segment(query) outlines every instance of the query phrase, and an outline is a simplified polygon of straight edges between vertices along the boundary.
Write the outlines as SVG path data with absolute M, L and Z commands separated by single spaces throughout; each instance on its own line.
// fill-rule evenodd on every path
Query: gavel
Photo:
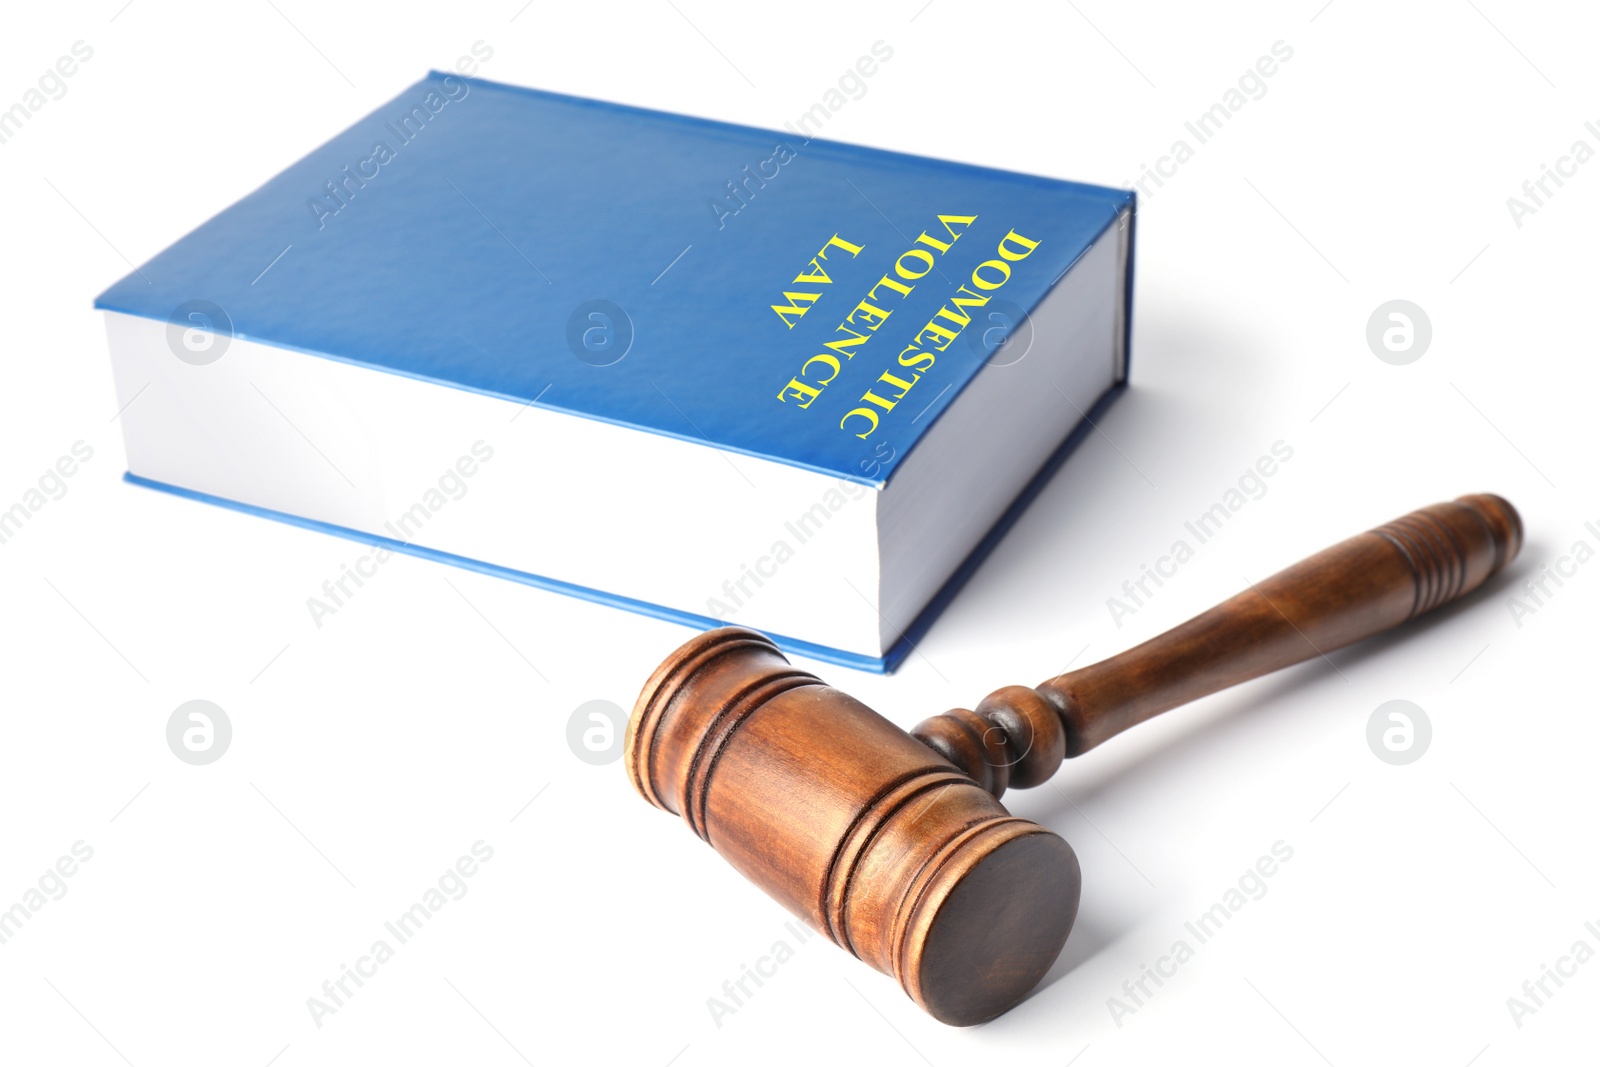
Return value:
M 1006 789 L 1039 786 L 1061 763 L 1170 708 L 1370 637 L 1473 591 L 1516 556 L 1523 542 L 1520 516 L 1504 498 L 1481 493 L 1425 507 L 1303 560 L 1165 633 L 1109 659 L 1041 683 L 997 689 L 970 710 L 957 708 L 905 732 L 858 701 L 790 664 L 768 637 L 732 626 L 699 634 L 672 653 L 647 680 L 631 715 L 623 756 L 632 784 L 650 803 L 681 817 L 739 871 L 817 931 L 896 981 L 917 1004 L 945 1024 L 970 1025 L 989 1020 L 1019 1003 L 1048 972 L 1063 948 L 1078 911 L 1082 873 L 1069 843 L 1041 825 L 1010 815 L 998 800 Z

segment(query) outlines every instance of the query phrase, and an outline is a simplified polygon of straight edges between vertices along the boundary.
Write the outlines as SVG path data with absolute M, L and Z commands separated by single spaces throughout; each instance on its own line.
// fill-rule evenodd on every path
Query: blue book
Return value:
M 1134 194 L 433 73 L 285 170 L 102 293 L 131 482 L 354 540 L 339 578 L 304 592 L 308 627 L 330 626 L 394 552 L 407 552 L 700 627 L 730 622 L 765 630 L 791 651 L 867 669 L 892 670 L 1127 379 Z

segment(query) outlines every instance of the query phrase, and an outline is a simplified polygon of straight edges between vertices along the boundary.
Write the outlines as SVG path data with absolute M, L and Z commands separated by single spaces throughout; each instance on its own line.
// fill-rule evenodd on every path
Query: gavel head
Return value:
M 1040 981 L 1059 955 L 1077 913 L 1082 878 L 1076 856 L 1061 836 L 1007 813 L 996 797 L 1009 777 L 1017 785 L 1045 778 L 1061 760 L 1062 742 L 1055 714 L 1029 689 L 1008 714 L 1039 722 L 1018 760 L 983 760 L 985 721 L 968 711 L 974 730 L 961 737 L 960 719 L 941 736 L 920 742 L 855 699 L 792 667 L 768 638 L 747 629 L 727 628 L 698 635 L 671 654 L 646 683 L 629 722 L 624 758 L 633 785 L 649 802 L 682 818 L 739 871 L 816 930 L 896 981 L 920 1006 L 945 1023 L 964 1026 L 988 1020 L 1014 1006 Z M 978 753 L 989 780 L 981 785 L 929 746 L 959 759 L 963 748 Z

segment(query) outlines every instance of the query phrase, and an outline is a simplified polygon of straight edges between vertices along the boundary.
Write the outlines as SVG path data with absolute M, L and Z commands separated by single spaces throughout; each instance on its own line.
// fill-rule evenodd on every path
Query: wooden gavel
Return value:
M 1117 656 L 1040 684 L 997 689 L 976 706 L 935 716 L 907 733 L 856 700 L 789 664 L 770 639 L 736 626 L 702 633 L 671 654 L 646 683 L 632 713 L 625 745 L 625 766 L 636 789 L 652 804 L 680 816 L 731 864 L 815 929 L 899 983 L 915 1002 L 942 1022 L 965 1026 L 993 1018 L 1021 1001 L 1053 965 L 1076 918 L 1082 881 L 1077 857 L 1064 839 L 1038 824 L 1009 815 L 998 799 L 1007 787 L 1038 786 L 1062 763 L 1164 710 L 1372 636 L 1474 590 L 1516 556 L 1523 540 L 1520 517 L 1505 499 L 1482 493 L 1427 507 L 1313 555 L 1166 633 Z

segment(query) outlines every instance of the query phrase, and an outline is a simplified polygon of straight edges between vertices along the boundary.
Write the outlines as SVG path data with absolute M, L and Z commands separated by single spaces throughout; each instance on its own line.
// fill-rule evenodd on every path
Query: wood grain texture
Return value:
M 999 797 L 1009 783 L 1022 788 L 1050 777 L 1035 767 L 1021 781 L 1015 776 L 1041 742 L 1054 753 L 1054 732 L 1039 727 L 1039 702 L 1055 710 L 1063 732 L 1065 757 L 1077 756 L 1154 715 L 1234 685 L 1327 653 L 1391 628 L 1476 589 L 1518 554 L 1522 541 L 1521 521 L 1514 508 L 1499 496 L 1480 494 L 1426 507 L 1333 546 L 1247 588 L 1224 603 L 1122 654 L 1049 680 L 1031 690 L 1014 686 L 995 691 L 971 713 L 960 709 L 920 724 L 912 732 Z
M 831 940 L 897 981 L 918 1004 L 942 1021 L 963 1026 L 994 1017 L 1024 998 L 1055 962 L 1076 917 L 1081 885 L 1078 861 L 1065 841 L 1042 826 L 1009 815 L 997 798 L 1008 788 L 1041 784 L 1068 757 L 1079 755 L 1134 724 L 1193 699 L 1348 645 L 1471 592 L 1518 554 L 1523 528 L 1515 510 L 1498 496 L 1477 495 L 1423 509 L 1340 543 L 1246 589 L 1228 601 L 1121 655 L 1043 683 L 997 689 L 971 710 L 957 708 L 905 732 L 853 698 L 791 665 L 766 636 L 732 626 L 696 636 L 667 658 L 644 686 L 629 723 L 624 762 L 633 785 L 650 803 L 676 814 L 750 880 Z
M 669 657 L 646 685 L 630 721 L 624 760 L 635 787 L 652 803 L 677 815 L 743 874 L 809 925 L 898 982 L 921 1006 L 945 1021 L 964 1025 L 997 1015 L 1033 987 L 1057 957 L 1075 916 L 1079 890 L 1078 861 L 1064 839 L 1034 823 L 1010 816 L 991 793 L 865 705 L 790 666 L 770 640 L 752 631 L 729 627 L 698 636 Z

